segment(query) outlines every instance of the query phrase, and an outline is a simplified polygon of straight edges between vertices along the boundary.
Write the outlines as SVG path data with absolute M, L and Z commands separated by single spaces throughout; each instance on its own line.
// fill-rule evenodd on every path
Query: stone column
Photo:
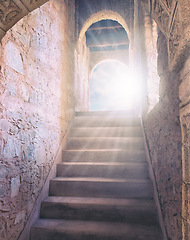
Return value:
M 145 29 L 145 46 L 146 50 L 147 68 L 147 94 L 148 108 L 148 112 L 153 109 L 155 105 L 159 102 L 159 89 L 160 79 L 157 72 L 157 55 L 158 57 L 157 49 L 157 37 L 158 39 L 157 30 L 157 25 L 153 19 L 151 19 L 150 15 L 145 11 L 144 21 Z M 163 46 L 163 41 L 162 43 L 162 48 Z
M 140 70 L 141 62 L 141 42 L 140 44 L 141 39 L 140 32 L 139 15 L 139 4 L 138 0 L 134 0 L 134 20 L 133 37 L 133 42 L 131 48 L 132 46 L 133 52 L 133 68 L 134 68 L 137 70 L 135 71 Z
M 129 25 L 130 31 L 130 37 L 129 41 L 130 39 L 129 46 L 129 64 L 130 70 L 133 66 L 134 62 L 134 49 L 135 51 L 134 46 L 134 4 L 135 4 L 133 0 L 130 0 L 130 27 Z
M 143 59 L 144 49 L 142 48 L 144 39 L 143 36 L 142 32 L 144 32 L 143 17 L 143 15 L 141 5 L 139 1 L 138 0 L 134 0 L 134 16 L 133 45 L 131 50 L 130 57 L 133 56 L 133 62 L 130 64 L 131 70 L 135 78 L 137 78 L 138 81 L 141 86 L 145 86 L 144 82 L 145 76 L 144 72 L 143 71 Z M 143 109 L 144 110 L 146 102 L 145 103 L 146 95 L 145 97 L 146 93 L 143 90 L 141 102 L 139 102 L 136 110 L 142 113 Z
M 75 63 L 76 67 L 75 71 L 75 111 L 89 111 L 89 77 L 90 71 L 89 73 L 90 61 L 90 54 L 89 50 L 86 45 L 86 40 L 85 35 L 79 40 L 78 45 L 75 54 L 75 59 L 76 57 Z
M 182 193 L 182 222 L 183 240 L 189 240 L 190 238 L 190 71 L 189 73 L 190 65 L 190 57 L 189 57 L 184 66 L 184 67 L 181 72 L 181 78 L 182 82 L 180 86 L 179 92 L 179 96 L 181 100 L 180 109 L 180 115 L 182 134 L 182 167 L 183 173 L 182 180 L 183 178 Z

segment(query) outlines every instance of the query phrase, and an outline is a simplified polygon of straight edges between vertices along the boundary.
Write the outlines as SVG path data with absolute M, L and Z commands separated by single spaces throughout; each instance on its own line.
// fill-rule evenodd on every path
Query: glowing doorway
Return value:
M 98 64 L 92 71 L 90 78 L 90 111 L 98 111 L 121 110 L 134 110 L 139 109 L 140 104 L 142 95 L 142 91 L 141 84 L 138 78 L 134 76 L 127 67 L 127 66 L 122 63 L 118 61 L 112 60 L 106 60 Z

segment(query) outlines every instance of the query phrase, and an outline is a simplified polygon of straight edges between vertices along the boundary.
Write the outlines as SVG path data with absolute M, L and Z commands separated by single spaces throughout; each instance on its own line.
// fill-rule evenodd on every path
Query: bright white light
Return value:
M 141 83 L 139 77 L 132 74 L 128 68 L 123 64 L 117 61 L 104 61 L 93 71 L 90 77 L 90 101 L 91 110 L 130 110 L 139 108 L 141 100 L 142 92 L 141 87 Z

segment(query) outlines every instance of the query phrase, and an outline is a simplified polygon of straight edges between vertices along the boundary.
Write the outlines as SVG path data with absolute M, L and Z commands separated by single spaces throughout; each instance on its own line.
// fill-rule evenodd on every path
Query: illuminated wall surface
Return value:
M 139 79 L 135 77 L 130 72 L 128 68 L 121 62 L 112 60 L 107 60 L 109 61 L 104 61 L 97 65 L 93 70 L 90 76 L 90 110 L 127 110 L 136 109 L 141 98 L 141 87 Z

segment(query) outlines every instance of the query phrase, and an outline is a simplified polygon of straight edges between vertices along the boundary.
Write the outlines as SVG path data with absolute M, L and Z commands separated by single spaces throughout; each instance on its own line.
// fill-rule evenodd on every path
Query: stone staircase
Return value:
M 136 118 L 128 117 L 122 112 L 89 112 L 85 113 L 78 113 L 75 118 L 73 126 L 71 130 L 66 149 L 63 154 L 63 162 L 57 165 L 57 178 L 50 180 L 49 197 L 41 203 L 40 220 L 31 228 L 31 240 L 161 240 L 162 236 L 157 217 L 157 212 L 153 197 L 153 193 L 152 184 L 149 178 L 148 168 L 145 153 L 140 119 Z

